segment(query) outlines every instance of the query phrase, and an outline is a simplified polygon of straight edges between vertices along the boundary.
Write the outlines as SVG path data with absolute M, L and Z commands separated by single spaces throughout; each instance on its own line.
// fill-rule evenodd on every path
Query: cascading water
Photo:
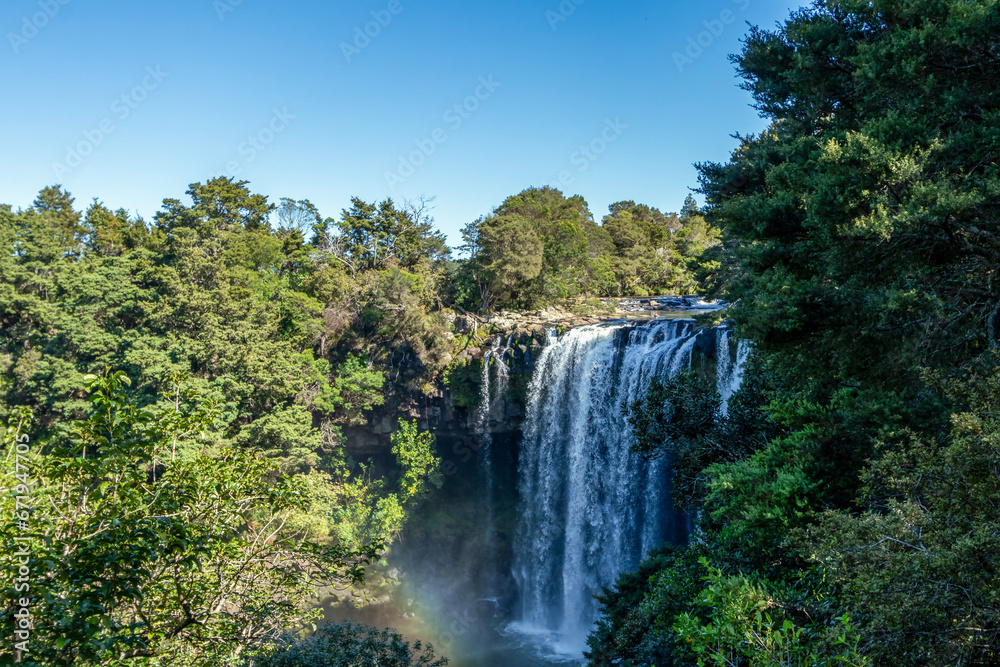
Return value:
M 501 349 L 502 337 L 498 336 L 490 349 L 484 354 L 481 382 L 481 400 L 476 413 L 474 426 L 479 442 L 479 452 L 480 468 L 485 489 L 484 517 L 485 543 L 488 550 L 493 546 L 494 502 L 493 494 L 495 483 L 493 471 L 492 448 L 492 436 L 489 429 L 490 417 L 504 399 L 509 383 L 509 369 L 505 360 L 510 351 L 513 336 L 509 335 L 505 346 Z M 495 387 L 491 386 L 491 369 L 496 377 Z
M 593 596 L 614 583 L 619 572 L 634 570 L 649 550 L 665 541 L 682 543 L 688 530 L 688 519 L 670 507 L 670 466 L 663 459 L 647 463 L 630 450 L 634 439 L 621 407 L 642 399 L 653 378 L 669 377 L 689 367 L 698 336 L 691 321 L 669 320 L 641 324 L 617 322 L 575 328 L 558 338 L 553 332 L 538 359 L 530 384 L 518 475 L 519 517 L 514 543 L 513 573 L 521 595 L 521 622 L 514 626 L 517 631 L 544 636 L 555 648 L 578 656 L 596 619 L 597 606 Z M 740 369 L 729 363 L 728 338 L 724 373 L 726 386 L 738 386 Z
M 717 339 L 717 386 L 721 399 L 720 413 L 727 417 L 729 400 L 739 388 L 742 381 L 744 370 L 750 354 L 750 345 L 748 341 L 742 340 L 738 341 L 736 358 L 734 362 L 730 360 L 730 337 L 728 329 L 720 329 Z
M 505 360 L 510 351 L 513 338 L 512 333 L 507 339 L 505 346 L 501 349 L 502 337 L 497 337 L 492 346 L 484 355 L 481 379 L 481 394 L 480 403 L 475 416 L 475 432 L 480 435 L 488 435 L 488 427 L 491 414 L 503 398 L 507 390 L 509 382 L 509 369 Z M 497 382 L 494 388 L 491 382 L 491 370 L 495 371 Z

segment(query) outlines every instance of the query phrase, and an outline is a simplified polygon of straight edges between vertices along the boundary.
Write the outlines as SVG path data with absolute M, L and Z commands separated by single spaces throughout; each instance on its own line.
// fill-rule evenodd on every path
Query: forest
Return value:
M 414 511 L 443 481 L 433 435 L 404 416 L 421 396 L 448 389 L 470 335 L 454 330 L 455 316 L 546 308 L 595 309 L 602 298 L 697 293 L 735 303 L 717 316 L 754 348 L 742 387 L 723 415 L 715 389 L 689 372 L 653 385 L 644 400 L 624 407 L 642 457 L 671 461 L 674 503 L 698 519 L 687 545 L 662 547 L 600 597 L 601 619 L 589 639 L 588 664 L 629 667 L 684 665 L 988 665 L 1000 658 L 1000 285 L 993 284 L 1000 257 L 1000 6 L 998 0 L 820 0 L 771 30 L 754 28 L 732 63 L 769 129 L 739 139 L 729 161 L 699 163 L 701 206 L 690 196 L 677 214 L 623 200 L 597 221 L 583 198 L 546 187 L 528 187 L 463 228 L 463 246 L 451 250 L 434 224 L 431 201 L 351 201 L 338 217 L 324 217 L 309 200 L 269 201 L 243 181 L 221 177 L 190 185 L 185 200 L 168 198 L 151 221 L 96 200 L 82 208 L 60 184 L 44 188 L 29 209 L 0 206 L 0 344 L 0 421 L 5 422 L 0 532 L 5 593 L 4 636 L 22 640 L 23 665 L 444 665 L 432 647 L 362 625 L 329 626 L 313 634 L 317 590 L 379 595 L 379 561 Z M 379 476 L 346 453 L 344 431 L 384 404 L 398 407 L 391 475 Z M 349 661 L 364 648 L 372 662 Z
M 706 286 L 739 302 L 725 314 L 755 347 L 748 374 L 726 418 L 705 418 L 718 400 L 693 376 L 662 383 L 629 412 L 643 453 L 675 460 L 675 502 L 700 513 L 700 530 L 685 548 L 659 552 L 603 598 L 604 618 L 591 640 L 591 665 L 995 665 L 1000 651 L 1000 530 L 998 288 L 995 282 L 1000 244 L 1000 4 L 991 2 L 917 1 L 904 3 L 831 1 L 795 13 L 777 30 L 754 29 L 733 63 L 770 129 L 744 138 L 727 163 L 700 163 L 701 191 L 709 201 L 707 220 L 723 229 L 723 266 Z
M 289 642 L 282 633 L 319 615 L 308 603 L 318 592 L 348 589 L 376 597 L 382 581 L 364 576 L 402 529 L 412 508 L 442 480 L 433 435 L 400 417 L 391 443 L 397 466 L 390 480 L 371 475 L 370 464 L 345 453 L 343 427 L 364 423 L 370 410 L 390 400 L 402 416 L 425 393 L 444 388 L 462 366 L 453 358 L 471 339 L 451 331 L 456 312 L 563 305 L 592 310 L 587 298 L 693 290 L 699 273 L 716 265 L 701 258 L 719 239 L 691 198 L 678 215 L 622 201 L 598 225 L 583 200 L 546 188 L 524 190 L 465 228 L 466 244 L 455 258 L 429 216 L 429 203 L 351 202 L 338 219 L 323 218 L 309 201 L 270 203 L 241 181 L 219 178 L 189 187 L 190 205 L 170 198 L 149 223 L 95 200 L 83 212 L 59 185 L 42 189 L 30 210 L 0 209 L 0 232 L 11 251 L 2 258 L 0 416 L 7 424 L 5 472 L 14 483 L 3 510 L 17 521 L 5 525 L 11 600 L 18 600 L 19 537 L 29 533 L 46 544 L 43 554 L 33 550 L 31 571 L 46 570 L 30 587 L 35 621 L 30 664 L 107 664 L 132 659 L 150 664 L 227 664 L 245 654 L 266 654 Z

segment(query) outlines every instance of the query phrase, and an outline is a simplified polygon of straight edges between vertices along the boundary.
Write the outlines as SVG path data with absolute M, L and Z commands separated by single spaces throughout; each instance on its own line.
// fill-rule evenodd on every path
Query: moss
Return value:
M 718 310 L 693 315 L 696 328 L 703 329 L 712 328 L 721 325 L 727 321 L 726 310 Z
M 507 395 L 508 400 L 521 406 L 523 411 L 527 404 L 528 386 L 531 378 L 531 374 L 525 370 L 514 372 L 512 368 Z
M 473 345 L 474 341 L 472 334 L 456 334 L 453 339 L 452 344 L 452 354 L 456 355 Z
M 482 361 L 456 361 L 446 368 L 443 374 L 443 382 L 451 394 L 453 404 L 457 407 L 472 410 L 479 406 L 481 398 Z

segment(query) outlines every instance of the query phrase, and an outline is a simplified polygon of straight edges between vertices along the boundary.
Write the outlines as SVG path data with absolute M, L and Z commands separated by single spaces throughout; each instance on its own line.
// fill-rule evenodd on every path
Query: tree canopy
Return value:
M 31 515 L 39 527 L 28 567 L 41 578 L 30 599 L 40 620 L 30 645 L 37 664 L 167 664 L 219 664 L 270 650 L 284 632 L 309 619 L 316 591 L 382 586 L 379 563 L 363 583 L 360 568 L 396 538 L 414 510 L 443 481 L 435 438 L 413 420 L 418 402 L 444 388 L 456 354 L 472 342 L 453 330 L 454 308 L 540 307 L 578 297 L 617 293 L 617 285 L 592 279 L 610 266 L 614 249 L 580 197 L 566 198 L 555 189 L 531 189 L 508 199 L 489 217 L 469 226 L 478 250 L 454 260 L 430 214 L 432 201 L 368 203 L 356 197 L 338 219 L 324 217 L 309 200 L 285 198 L 276 206 L 242 180 L 215 178 L 188 186 L 185 199 L 168 198 L 150 222 L 95 200 L 82 212 L 62 186 L 45 187 L 29 210 L 0 206 L 0 238 L 10 250 L 0 257 L 0 419 L 9 424 L 4 471 L 17 474 L 16 440 L 27 437 L 34 453 L 28 487 L 38 502 Z M 372 463 L 353 458 L 343 431 L 387 418 L 394 426 L 385 446 L 394 463 L 380 476 L 372 476 Z M 684 233 L 684 219 L 630 203 L 663 246 Z M 3 526 L 4 567 L 16 571 L 16 523 Z M 14 513 L 17 497 L 5 494 L 5 507 Z M 395 640 L 380 635 L 387 652 Z M 625 286 L 651 290 L 653 282 Z
M 706 223 L 693 198 L 689 197 L 680 216 L 628 201 L 613 204 L 599 226 L 581 196 L 567 197 L 557 189 L 533 187 L 505 200 L 494 212 L 467 225 L 462 232 L 466 244 L 459 249 L 469 257 L 460 279 L 468 284 L 463 306 L 485 312 L 498 308 L 533 308 L 584 295 L 608 297 L 687 293 L 697 290 L 697 275 L 706 251 L 719 243 L 719 232 Z
M 699 165 L 708 222 L 723 229 L 723 244 L 709 253 L 711 282 L 736 304 L 727 314 L 740 335 L 753 343 L 753 361 L 736 410 L 723 417 L 712 410 L 712 388 L 687 377 L 657 388 L 629 413 L 645 454 L 669 454 L 677 464 L 675 493 L 702 516 L 698 540 L 668 563 L 661 563 L 642 602 L 622 611 L 606 601 L 607 618 L 593 639 L 593 664 L 643 664 L 622 632 L 641 632 L 678 664 L 974 664 L 998 648 L 998 516 L 995 489 L 996 412 L 998 298 L 995 280 L 1000 195 L 1000 98 L 998 94 L 1000 7 L 996 2 L 822 0 L 794 13 L 775 30 L 753 29 L 733 63 L 770 127 L 758 136 L 744 136 L 728 162 Z

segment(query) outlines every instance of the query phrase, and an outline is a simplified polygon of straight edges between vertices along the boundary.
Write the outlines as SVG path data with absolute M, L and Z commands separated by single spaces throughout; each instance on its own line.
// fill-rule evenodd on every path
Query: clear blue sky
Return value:
M 337 217 L 355 195 L 364 199 L 436 197 L 434 216 L 454 244 L 462 226 L 528 186 L 552 185 L 585 197 L 598 219 L 614 201 L 630 199 L 673 212 L 697 181 L 693 162 L 725 159 L 736 143 L 730 135 L 764 128 L 728 61 L 751 24 L 771 27 L 801 4 L 787 0 L 707 0 L 703 1 L 511 0 L 472 3 L 453 0 L 370 0 L 330 3 L 313 0 L 185 0 L 134 2 L 103 0 L 4 0 L 0 9 L 0 82 L 5 98 L 0 110 L 0 202 L 26 208 L 42 186 L 61 182 L 84 208 L 93 197 L 150 218 L 166 197 L 185 199 L 187 185 L 221 173 L 236 174 L 276 202 L 281 197 L 310 198 L 325 216 Z

